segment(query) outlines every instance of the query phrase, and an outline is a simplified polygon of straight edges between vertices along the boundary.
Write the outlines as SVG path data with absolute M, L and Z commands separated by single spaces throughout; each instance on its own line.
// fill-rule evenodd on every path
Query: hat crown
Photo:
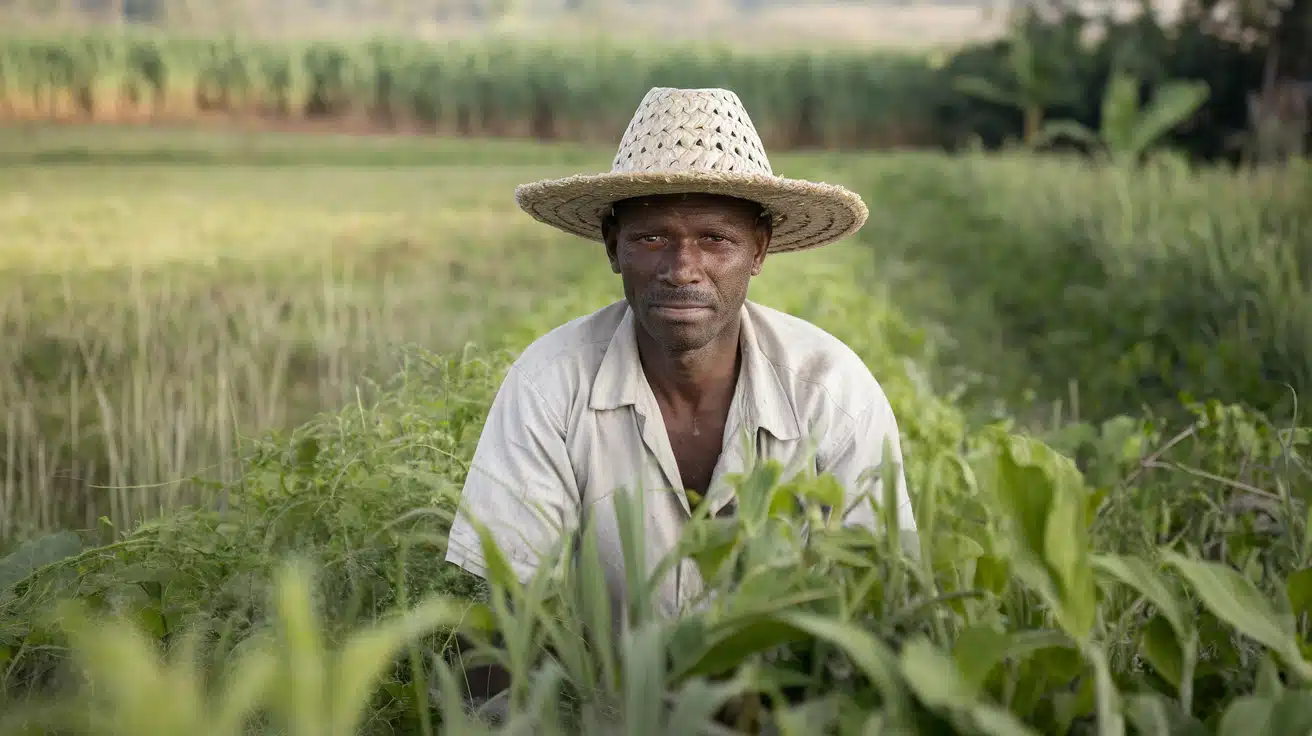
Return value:
M 687 89 L 657 87 L 650 90 L 639 105 L 622 138 L 612 165 L 613 173 L 706 172 L 751 175 L 774 175 L 759 135 L 738 96 L 731 91 L 717 88 Z

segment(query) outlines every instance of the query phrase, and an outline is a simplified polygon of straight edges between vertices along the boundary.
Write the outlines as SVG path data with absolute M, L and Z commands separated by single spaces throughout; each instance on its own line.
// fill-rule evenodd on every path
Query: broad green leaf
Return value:
M 1046 121 L 1035 142 L 1038 145 L 1045 145 L 1063 139 L 1069 139 L 1088 146 L 1097 146 L 1102 144 L 1098 134 L 1078 122 L 1069 120 Z
M 798 629 L 787 622 L 779 620 L 776 615 L 781 612 L 796 613 L 828 596 L 827 591 L 803 591 L 790 595 L 760 601 L 749 607 L 727 612 L 724 618 L 710 625 L 697 617 L 687 617 L 676 623 L 671 640 L 679 646 L 671 652 L 671 676 L 673 682 L 694 676 L 723 674 L 752 654 L 803 638 Z
M 1278 736 L 1268 730 L 1275 699 L 1256 696 L 1241 696 L 1230 702 L 1218 723 L 1216 732 L 1217 736 Z
M 1163 553 L 1165 559 L 1182 573 L 1194 588 L 1210 611 L 1244 635 L 1260 643 L 1279 655 L 1305 678 L 1312 678 L 1312 667 L 1302 658 L 1291 617 L 1278 615 L 1270 600 L 1259 592 L 1253 584 L 1233 569 L 1222 564 L 1190 559 L 1166 549 Z
M 1156 572 L 1151 564 L 1141 558 L 1108 554 L 1093 556 L 1093 565 L 1100 572 L 1130 587 L 1143 596 L 1157 609 L 1158 614 L 1165 618 L 1181 641 L 1191 638 L 1194 628 L 1192 622 L 1185 616 L 1184 609 L 1175 595 Z
M 822 559 L 859 569 L 869 569 L 876 566 L 877 562 L 874 558 L 863 554 L 835 541 L 827 535 L 816 535 L 810 541 L 811 551 Z
M 989 703 L 980 701 L 977 692 L 962 677 L 953 658 L 940 651 L 925 639 L 919 638 L 907 643 L 900 656 L 901 670 L 907 682 L 925 704 L 933 708 L 969 714 L 985 732 L 997 736 L 1010 736 L 1018 734 L 1032 736 L 1036 733 L 1025 726 L 1012 714 Z
M 703 734 L 717 711 L 731 699 L 745 692 L 749 684 L 750 674 L 748 669 L 744 667 L 734 679 L 728 682 L 712 684 L 702 678 L 694 678 L 683 685 L 675 695 L 673 711 L 664 732 L 672 734 Z
M 1141 633 L 1140 652 L 1158 674 L 1179 691 L 1184 677 L 1184 653 L 1171 626 L 1163 616 L 1157 615 L 1150 620 Z
M 1012 713 L 999 707 L 989 704 L 978 704 L 971 709 L 971 715 L 979 729 L 990 736 L 1038 736 L 1038 732 L 1034 731 L 1022 722 Z
M 1022 661 L 1035 651 L 1050 647 L 1071 647 L 1071 641 L 1058 631 L 1033 631 L 1007 632 L 982 624 L 965 628 L 958 636 L 954 645 L 953 654 L 962 680 L 978 698 L 981 693 L 989 675 L 999 664 L 1008 659 Z
M 1088 523 L 1084 513 L 1084 500 L 1065 489 L 1056 495 L 1048 520 L 1045 536 L 1045 559 L 1055 574 L 1062 593 L 1062 618 L 1069 633 L 1082 640 L 1090 635 L 1097 616 L 1097 594 L 1089 558 Z
M 1286 583 L 1286 590 L 1291 608 L 1295 616 L 1312 613 L 1312 567 L 1306 567 L 1289 574 Z
M 803 485 L 801 489 L 803 497 L 812 502 L 835 509 L 845 508 L 845 501 L 846 493 L 844 488 L 831 473 L 822 473 L 810 482 Z
M 905 643 L 900 656 L 901 671 L 906 681 L 924 703 L 932 707 L 946 709 L 964 709 L 976 704 L 978 693 L 961 676 L 953 659 L 935 648 L 926 639 L 918 638 Z
M 1281 675 L 1279 667 L 1277 663 L 1269 652 L 1263 652 L 1257 663 L 1256 682 L 1253 694 L 1275 698 L 1282 696 L 1286 691 Z
M 1135 729 L 1137 733 L 1143 736 L 1208 736 L 1207 728 L 1196 719 L 1180 710 L 1177 704 L 1156 693 L 1144 693 L 1125 696 L 1125 712 L 1127 720 Z
M 976 560 L 975 574 L 973 582 L 973 587 L 991 592 L 997 596 L 1002 596 L 1005 592 L 1011 579 L 1010 570 L 1010 563 L 1006 560 L 993 555 L 986 554 Z
M 1288 734 L 1312 734 L 1312 691 L 1304 690 L 1286 690 L 1273 704 L 1267 726 L 1269 733 L 1273 736 Z
M 1133 152 L 1133 135 L 1139 112 L 1139 79 L 1120 70 L 1115 70 L 1106 84 L 1101 112 L 1101 124 L 1102 138 L 1113 155 L 1119 156 Z
M 1131 132 L 1127 146 L 1124 150 L 1125 154 L 1136 155 L 1145 152 L 1172 130 L 1193 116 L 1206 100 L 1210 92 L 1209 85 L 1203 81 L 1173 81 L 1167 83 L 1156 93 L 1151 101 L 1137 118 Z
M 796 628 L 770 619 L 764 615 L 732 626 L 724 628 L 709 637 L 703 649 L 688 654 L 680 653 L 673 664 L 672 675 L 676 680 L 699 676 L 719 676 L 741 665 L 749 657 L 783 644 L 805 640 Z
M 993 492 L 1004 514 L 1010 521 L 1008 529 L 1017 548 L 1011 571 L 1044 598 L 1056 611 L 1063 627 L 1075 637 L 1086 637 L 1092 625 L 1096 598 L 1087 549 L 1087 521 L 1084 517 L 1084 488 L 1082 477 L 1072 461 L 1037 440 L 1010 435 L 1001 430 L 993 430 L 992 435 L 997 452 L 993 459 L 994 467 Z
M 82 551 L 82 541 L 77 534 L 67 531 L 60 531 L 26 540 L 9 554 L 0 559 L 0 595 L 9 588 L 43 567 L 77 555 Z
M 828 733 L 838 719 L 841 706 L 840 697 L 837 693 L 804 701 L 797 705 L 783 708 L 774 714 L 774 724 L 780 736 L 813 736 L 820 733 Z
M 776 619 L 832 644 L 844 652 L 882 694 L 886 708 L 895 720 L 900 720 L 908 711 L 909 706 L 899 673 L 896 657 L 885 645 L 869 633 L 857 626 L 830 618 L 808 614 L 784 612 L 775 615 Z

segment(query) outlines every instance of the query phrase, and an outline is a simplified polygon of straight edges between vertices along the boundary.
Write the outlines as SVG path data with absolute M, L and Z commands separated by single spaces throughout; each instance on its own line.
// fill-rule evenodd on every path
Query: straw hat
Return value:
M 590 240 L 602 241 L 601 220 L 612 204 L 623 199 L 654 194 L 703 193 L 727 195 L 758 202 L 767 208 L 774 222 L 770 253 L 806 250 L 829 244 L 853 233 L 863 225 L 869 213 L 858 194 L 836 185 L 783 178 L 773 173 L 758 134 L 736 93 L 722 89 L 682 89 L 657 87 L 647 93 L 625 131 L 610 172 L 541 181 L 516 187 L 517 204 L 538 221 Z

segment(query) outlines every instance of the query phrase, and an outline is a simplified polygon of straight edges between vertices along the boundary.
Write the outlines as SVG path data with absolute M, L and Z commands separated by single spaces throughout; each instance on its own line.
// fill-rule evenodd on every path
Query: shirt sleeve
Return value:
M 462 490 L 460 506 L 450 531 L 446 560 L 486 580 L 486 565 L 478 533 L 470 522 L 471 517 L 487 527 L 521 582 L 529 582 L 543 554 L 577 526 L 579 495 L 565 443 L 564 425 L 535 384 L 516 367 L 510 368 L 492 403 Z
M 892 464 L 893 477 L 896 483 L 897 519 L 900 530 L 915 532 L 917 528 L 906 485 L 899 431 L 891 407 L 880 390 L 877 395 L 853 421 L 853 429 L 824 456 L 817 470 L 834 475 L 845 490 L 845 505 L 848 511 L 843 518 L 844 525 L 860 525 L 877 532 L 882 526 L 875 517 L 873 508 L 862 494 L 868 494 L 876 505 L 882 504 L 884 497 L 883 481 L 886 462 Z M 890 454 L 885 457 L 885 442 Z

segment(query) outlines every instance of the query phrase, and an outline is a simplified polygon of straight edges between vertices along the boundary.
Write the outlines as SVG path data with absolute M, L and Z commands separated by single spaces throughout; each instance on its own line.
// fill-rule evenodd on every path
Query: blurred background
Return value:
M 1033 3 L 800 1 L 490 0 L 260 2 L 232 0 L 6 0 L 0 7 L 6 42 L 0 74 L 5 119 L 41 121 L 223 121 L 282 127 L 304 125 L 372 132 L 401 131 L 608 141 L 619 135 L 632 102 L 654 83 L 685 86 L 722 84 L 739 90 L 774 147 L 959 147 L 977 141 L 987 146 L 1037 136 L 1045 115 L 1095 127 L 1112 69 L 1128 70 L 1144 88 L 1178 77 L 1206 81 L 1210 92 L 1200 112 L 1169 133 L 1167 142 L 1206 159 L 1281 156 L 1307 142 L 1306 109 L 1312 82 L 1312 22 L 1306 0 L 1198 0 Z

